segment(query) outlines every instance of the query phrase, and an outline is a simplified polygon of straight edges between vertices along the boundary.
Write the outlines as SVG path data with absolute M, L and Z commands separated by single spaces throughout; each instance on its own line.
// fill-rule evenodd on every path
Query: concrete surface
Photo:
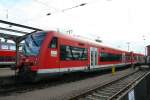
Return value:
M 55 86 L 50 87 L 42 89 L 31 91 L 24 93 L 15 93 L 8 96 L 2 96 L 1 95 L 0 100 L 63 100 L 61 99 L 67 100 L 68 97 L 72 95 L 77 94 L 81 91 L 85 91 L 89 88 L 95 87 L 97 85 L 104 84 L 109 81 L 112 80 L 117 79 L 121 77 L 126 75 L 127 74 L 132 72 L 136 70 L 131 69 L 127 69 L 122 71 L 116 72 L 116 74 L 115 75 L 109 74 L 102 75 L 86 79 L 73 82 L 62 84 Z M 35 84 L 36 86 L 36 83 Z

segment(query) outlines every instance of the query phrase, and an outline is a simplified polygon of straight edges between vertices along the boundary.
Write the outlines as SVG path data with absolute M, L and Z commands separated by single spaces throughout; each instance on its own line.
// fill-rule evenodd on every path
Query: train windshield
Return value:
M 23 48 L 23 54 L 27 56 L 31 56 L 31 55 L 35 56 L 39 54 L 40 48 L 43 41 L 46 35 L 46 33 L 44 32 L 40 32 L 38 33 L 34 33 L 28 36 L 25 40 L 25 42 Z

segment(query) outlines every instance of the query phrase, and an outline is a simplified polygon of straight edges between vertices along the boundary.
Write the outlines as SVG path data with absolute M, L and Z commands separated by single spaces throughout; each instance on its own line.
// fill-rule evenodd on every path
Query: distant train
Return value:
M 126 65 L 137 64 L 141 64 L 145 62 L 144 59 L 144 55 L 131 52 L 124 51 L 101 45 L 99 43 L 86 41 L 81 39 L 79 39 L 69 35 L 62 34 L 58 32 L 53 31 L 49 31 L 47 32 L 40 32 L 34 33 L 30 35 L 25 39 L 25 43 L 23 44 L 22 53 L 19 63 L 18 67 L 17 65 L 18 75 L 23 79 L 27 79 L 32 80 L 38 75 L 53 75 L 57 74 L 64 73 L 79 71 L 89 71 L 105 69 L 112 68 L 112 66 L 121 67 L 125 67 Z
M 147 50 L 147 56 L 144 58 L 146 59 L 145 64 L 146 62 L 147 66 L 148 64 L 150 69 L 150 46 L 150 45 L 146 46 Z
M 15 44 L 13 43 L 0 42 L 0 68 L 7 67 L 12 67 L 10 68 L 15 67 L 15 59 L 16 55 L 15 48 Z

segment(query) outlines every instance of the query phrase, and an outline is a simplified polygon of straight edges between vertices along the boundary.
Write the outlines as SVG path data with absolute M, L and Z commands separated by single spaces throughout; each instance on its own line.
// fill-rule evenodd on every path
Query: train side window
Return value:
M 122 59 L 122 55 L 120 54 L 114 54 L 103 52 L 101 52 L 100 55 L 100 61 L 121 61 Z
M 59 40 L 55 37 L 54 36 L 50 44 L 50 48 L 57 48 L 58 41 Z
M 61 60 L 87 60 L 88 58 L 88 52 L 87 48 L 74 47 L 72 46 L 61 45 L 60 48 L 60 54 Z

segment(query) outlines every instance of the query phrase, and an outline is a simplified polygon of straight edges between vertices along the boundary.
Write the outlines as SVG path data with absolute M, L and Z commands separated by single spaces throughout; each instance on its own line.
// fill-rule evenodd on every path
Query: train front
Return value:
M 28 80 L 33 80 L 33 77 L 34 79 L 36 75 L 36 71 L 38 67 L 37 67 L 39 64 L 39 59 L 40 53 L 42 46 L 42 44 L 46 36 L 46 32 L 38 32 L 27 36 L 27 38 L 25 40 L 22 50 L 22 54 L 20 58 L 20 62 L 18 67 L 19 71 L 18 70 L 18 75 L 21 79 L 25 81 Z

